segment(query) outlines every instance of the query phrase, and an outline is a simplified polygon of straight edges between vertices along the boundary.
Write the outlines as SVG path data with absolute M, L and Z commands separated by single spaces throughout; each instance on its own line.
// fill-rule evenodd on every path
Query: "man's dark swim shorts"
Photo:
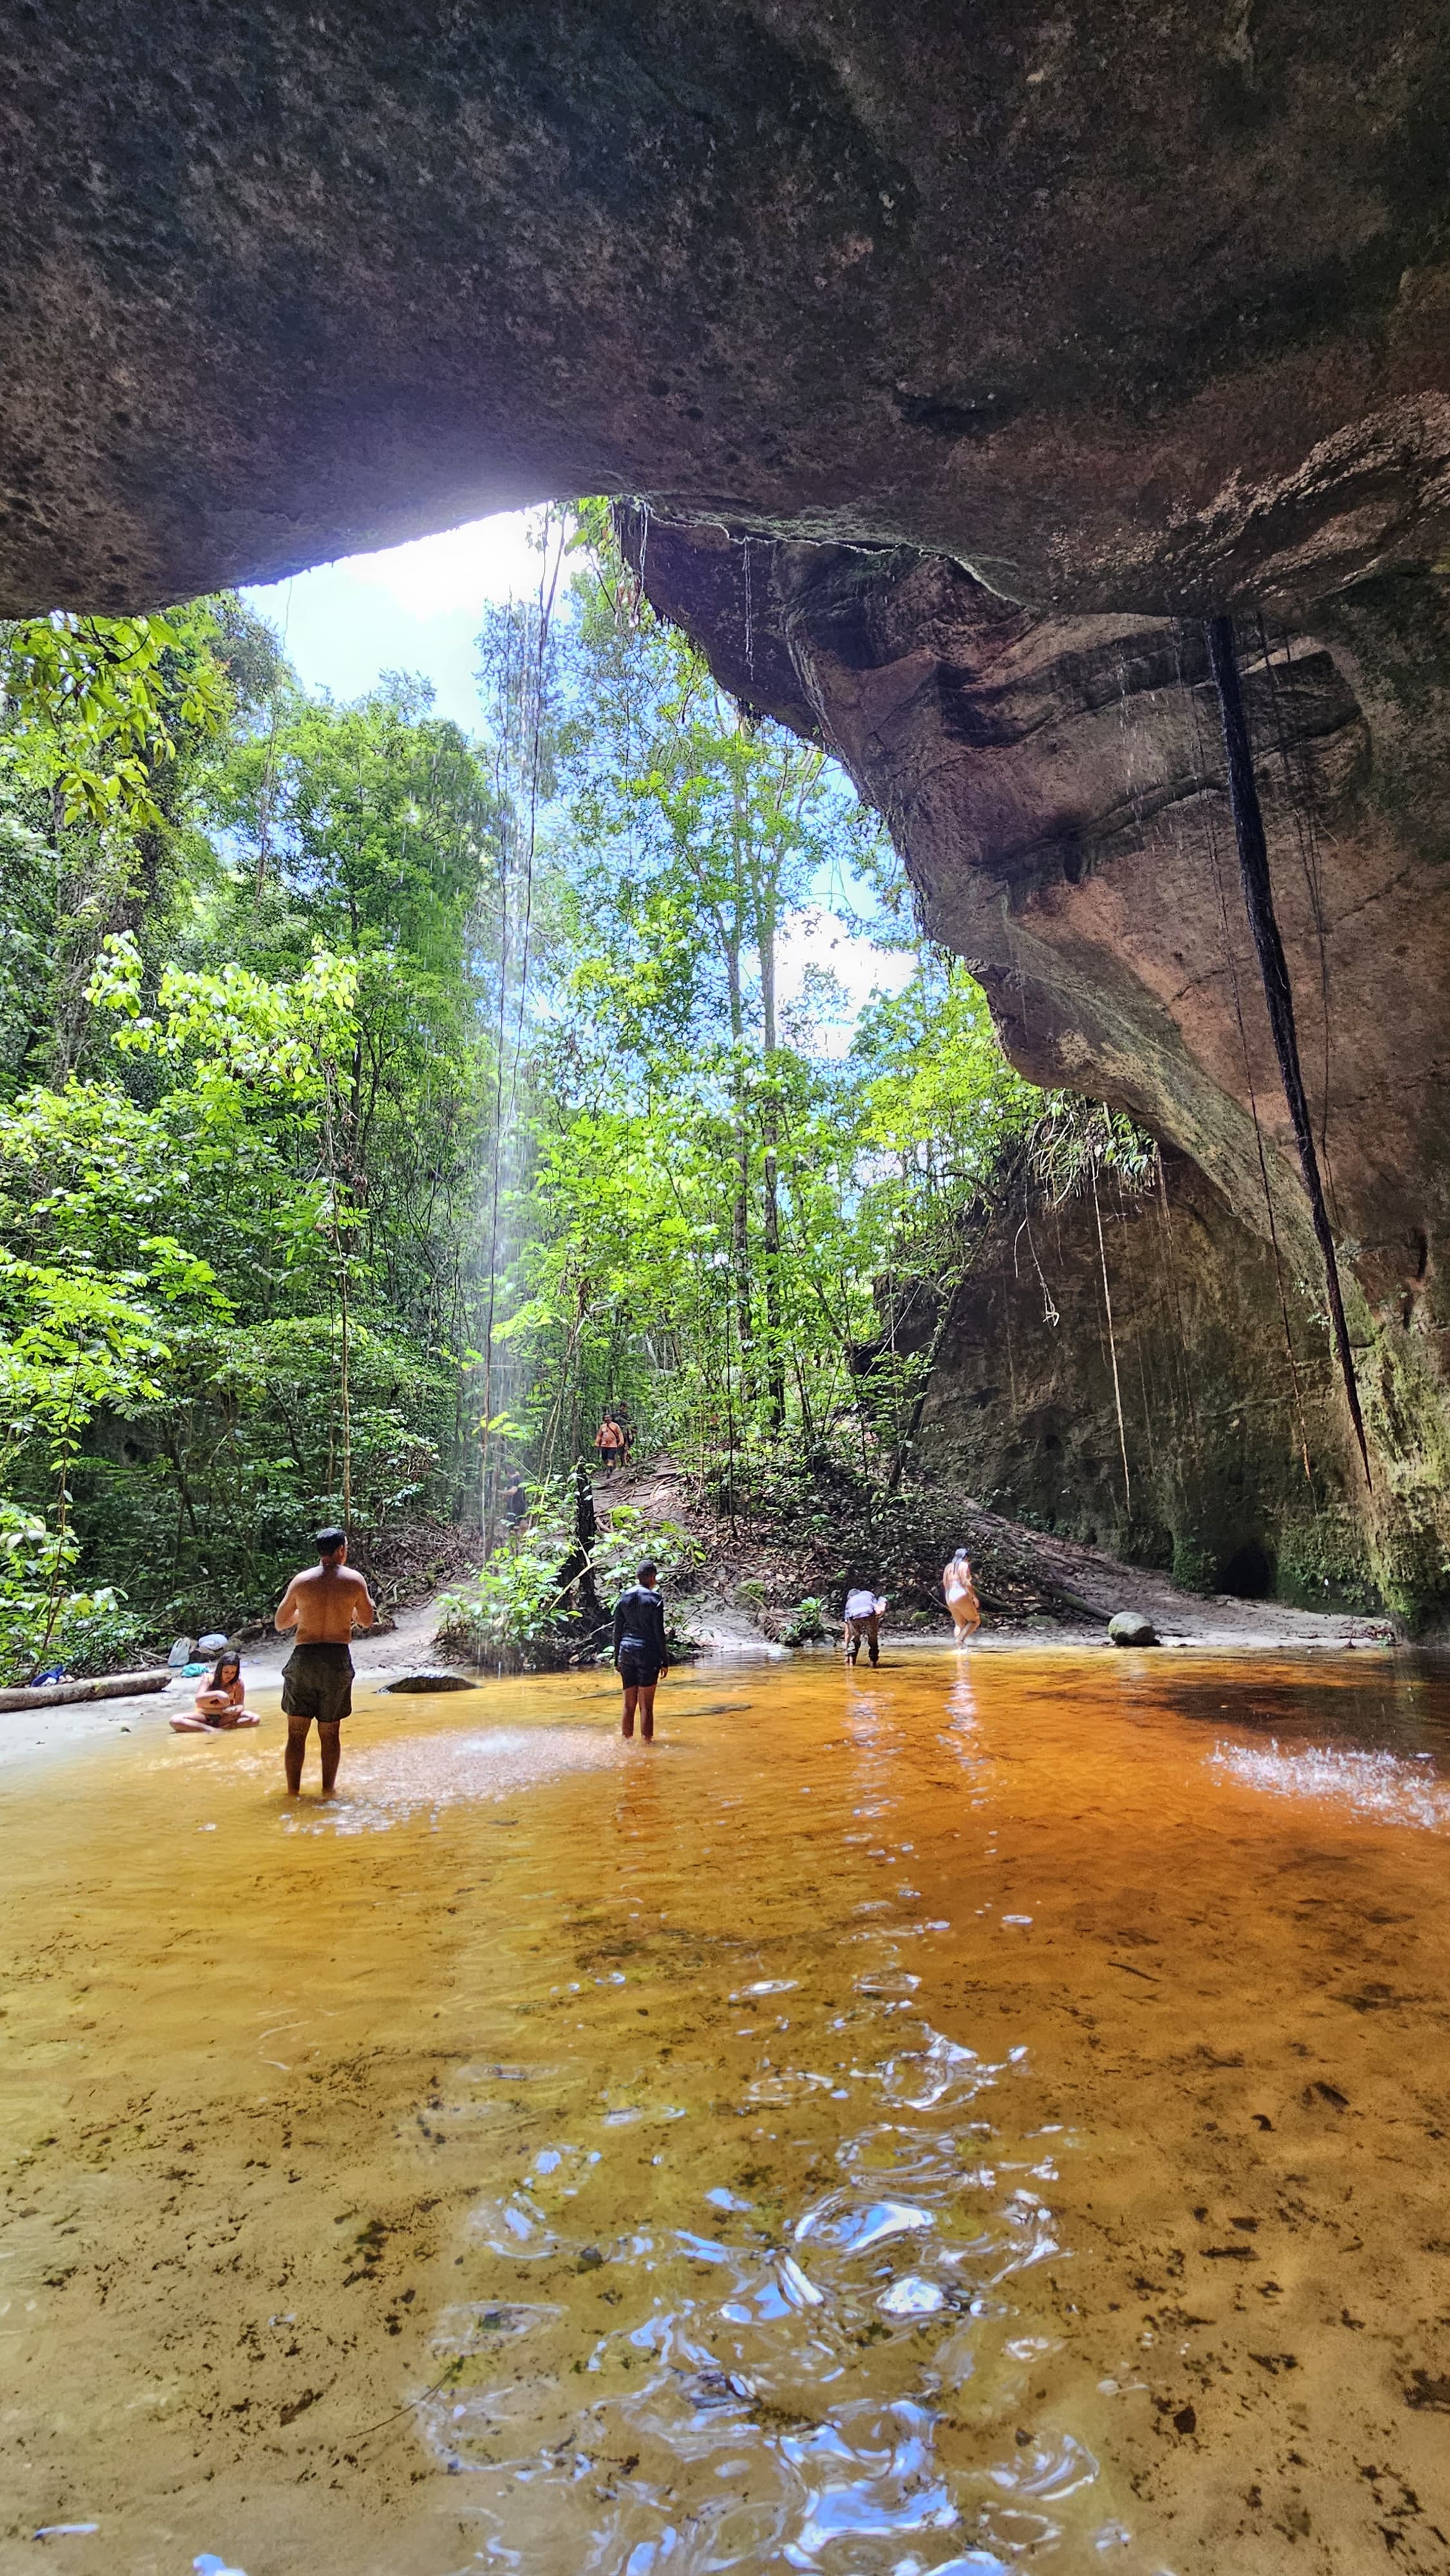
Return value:
M 339 1722 L 351 1715 L 351 1697 L 354 1669 L 349 1647 L 338 1643 L 309 1643 L 296 1645 L 283 1671 L 282 1708 L 286 1715 L 316 1720 L 320 1725 Z
M 622 1645 L 618 1659 L 618 1670 L 621 1683 L 625 1688 L 650 1687 L 657 1683 L 661 1667 L 651 1656 L 632 1652 Z

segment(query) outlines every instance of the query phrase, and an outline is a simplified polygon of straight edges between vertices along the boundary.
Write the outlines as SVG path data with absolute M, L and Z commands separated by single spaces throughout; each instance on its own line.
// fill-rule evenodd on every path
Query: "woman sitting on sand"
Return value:
M 197 1690 L 194 1715 L 174 1714 L 170 1720 L 172 1730 L 178 1732 L 210 1732 L 259 1725 L 260 1717 L 246 1708 L 239 1654 L 231 1650 L 223 1650 L 210 1676 Z

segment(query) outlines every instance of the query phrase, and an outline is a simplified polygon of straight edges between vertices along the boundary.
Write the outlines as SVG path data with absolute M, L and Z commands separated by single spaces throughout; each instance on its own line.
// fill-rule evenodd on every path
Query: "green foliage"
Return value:
M 654 1517 L 633 1506 L 614 1504 L 608 1524 L 590 1545 L 589 1558 L 600 1593 L 608 1598 L 635 1581 L 639 1564 L 653 1560 L 664 1590 L 687 1590 L 705 1554 L 698 1540 L 681 1525 L 667 1518 Z
M 9 1655 L 120 1652 L 135 1623 L 227 1625 L 268 1605 L 319 1515 L 372 1523 L 421 1512 L 497 1519 L 501 1477 L 525 1463 L 541 1480 L 534 1522 L 459 1599 L 459 1633 L 489 1657 L 548 1649 L 573 1515 L 566 1479 L 607 1403 L 713 1483 L 727 1510 L 826 1462 L 893 1504 L 952 1294 L 1005 1193 L 1035 1168 L 1053 1192 L 1152 1168 L 1129 1122 L 1034 1090 L 1005 1065 L 979 988 L 914 937 L 908 887 L 879 827 L 819 748 L 744 712 L 719 689 L 687 640 L 657 621 L 619 557 L 606 504 L 542 525 L 538 598 L 489 612 L 480 639 L 480 739 L 435 716 L 428 685 L 395 673 L 350 707 L 303 691 L 269 628 L 229 596 L 136 620 L 49 617 L 0 632 L 0 1459 L 14 1533 L 0 1622 Z M 905 989 L 869 1000 L 843 1055 L 844 1000 L 825 962 L 799 953 L 826 908 L 913 957 Z M 594 1556 L 606 1592 L 652 1549 L 675 1588 L 691 1577 L 684 1536 L 617 1511 Z
M 60 1664 L 68 1676 L 80 1678 L 136 1668 L 155 1633 L 155 1622 L 125 1607 L 126 1596 L 115 1587 L 101 1586 L 91 1592 L 63 1595 L 55 1628 L 47 1650 L 51 1662 Z
M 809 1644 L 825 1642 L 828 1634 L 821 1600 L 815 1596 L 807 1596 L 787 1616 L 780 1641 L 789 1648 L 799 1648 Z
M 148 1634 L 148 1622 L 124 1608 L 124 1596 L 111 1586 L 86 1593 L 65 1588 L 78 1548 L 72 1532 L 53 1533 L 44 1518 L 13 1503 L 0 1501 L 0 1685 L 23 1685 L 42 1666 L 81 1676 L 114 1670 L 136 1651 Z
M 184 622 L 162 616 L 108 619 L 57 613 L 10 627 L 0 650 L 0 684 L 14 731 L 35 754 L 37 775 L 53 790 L 66 823 L 123 821 L 132 826 L 160 826 L 165 818 L 155 792 L 155 772 L 177 757 L 179 739 L 218 732 L 229 710 L 224 676 L 194 615 Z
M 443 1595 L 438 1605 L 437 1643 L 443 1654 L 484 1667 L 516 1670 L 521 1663 L 564 1659 L 533 1652 L 554 1639 L 564 1597 L 558 1578 L 568 1550 L 568 1538 L 556 1524 L 496 1548 L 471 1582 Z
M 55 1620 L 57 1603 L 76 1552 L 75 1539 L 68 1533 L 52 1533 L 43 1517 L 9 1501 L 0 1501 L 0 1684 L 28 1683 Z
M 1042 1114 L 1034 1126 L 1031 1142 L 1031 1168 L 1056 1203 L 1092 1186 L 1096 1174 L 1107 1172 L 1130 1194 L 1152 1187 L 1158 1170 L 1157 1145 L 1124 1114 L 1105 1105 L 1064 1094 L 1045 1095 Z
M 587 1571 L 605 1605 L 634 1581 L 639 1563 L 654 1559 L 663 1588 L 687 1584 L 703 1553 L 697 1541 L 679 1525 L 620 1504 L 581 1558 L 575 1534 L 575 1495 L 572 1481 L 563 1478 L 536 1487 L 528 1529 L 496 1548 L 476 1575 L 439 1601 L 439 1649 L 463 1660 L 500 1669 L 563 1662 L 589 1645 L 589 1634 L 567 1610 L 570 1589 Z
M 710 1475 L 723 1457 L 727 1504 L 765 1455 L 833 1447 L 889 1482 L 899 1475 L 934 1353 L 915 1323 L 970 1260 L 990 1210 L 1017 1172 L 1045 1099 L 1006 1065 L 979 987 L 904 933 L 882 835 L 817 749 L 745 715 L 723 696 L 685 639 L 655 622 L 613 554 L 606 519 L 582 515 L 579 611 L 558 767 L 564 794 L 551 922 L 551 1008 L 538 1029 L 529 1232 L 510 1276 L 502 1328 L 541 1466 L 552 1470 L 587 1447 L 602 1405 L 620 1405 L 642 1433 Z M 810 967 L 783 1003 L 787 960 L 826 898 L 849 919 L 865 904 L 885 943 L 919 950 L 906 990 L 868 1002 L 844 1061 L 823 1040 L 843 999 L 822 967 Z
M 1205 1596 L 1211 1594 L 1215 1586 L 1216 1566 L 1213 1554 L 1188 1533 L 1175 1533 L 1171 1568 L 1173 1581 L 1184 1590 Z
M 461 1359 L 474 1335 L 469 1257 L 492 1061 L 481 1011 L 491 972 L 495 800 L 486 764 L 415 683 L 395 680 L 352 709 L 304 699 L 266 627 L 226 599 L 142 622 L 44 621 L 0 638 L 0 856 L 8 865 L 0 948 L 0 1017 L 10 1109 L 0 1128 L 0 1453 L 16 1503 L 62 1548 L 44 1591 L 49 1654 L 66 1635 L 65 1591 L 121 1583 L 143 1607 L 116 1616 L 226 1623 L 267 1604 L 319 1514 L 377 1519 L 451 1507 L 471 1478 Z

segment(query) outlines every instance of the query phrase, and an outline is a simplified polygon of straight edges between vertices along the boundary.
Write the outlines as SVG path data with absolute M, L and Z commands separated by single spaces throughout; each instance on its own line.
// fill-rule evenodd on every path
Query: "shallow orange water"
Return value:
M 35 2566 L 37 2527 L 92 2523 L 41 2544 L 67 2568 L 180 2576 L 202 2552 L 251 2576 L 458 2576 L 475 2568 L 627 2576 L 803 2569 L 831 2576 L 1116 2568 L 1131 2576 L 1450 2569 L 1450 1907 L 1450 1682 L 1403 1659 L 1346 1656 L 1300 1664 L 1097 1655 L 956 1656 L 930 1647 L 850 1676 L 826 1658 L 680 1674 L 661 1690 L 662 1742 L 621 1747 L 604 1678 L 504 1682 L 446 1701 L 358 1699 L 336 1807 L 283 1802 L 277 1721 L 250 1739 L 174 1742 L 150 1724 L 4 1791 L 0 2570 Z

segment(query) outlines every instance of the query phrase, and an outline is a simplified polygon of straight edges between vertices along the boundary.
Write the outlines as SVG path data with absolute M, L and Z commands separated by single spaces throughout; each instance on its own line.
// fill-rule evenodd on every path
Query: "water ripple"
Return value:
M 1281 1798 L 1330 1800 L 1365 1819 L 1442 1832 L 1450 1826 L 1450 1789 L 1436 1778 L 1428 1756 L 1404 1757 L 1385 1750 L 1317 1747 L 1286 1752 L 1273 1740 L 1265 1747 L 1218 1745 L 1210 1758 L 1212 1766 L 1248 1786 Z

